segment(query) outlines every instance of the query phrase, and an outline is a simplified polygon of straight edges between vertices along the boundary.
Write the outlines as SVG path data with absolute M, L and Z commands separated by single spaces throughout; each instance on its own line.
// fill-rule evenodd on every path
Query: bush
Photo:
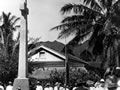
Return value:
M 89 71 L 91 72 L 87 72 L 87 71 L 80 68 L 79 69 L 75 68 L 77 69 L 73 68 L 71 68 L 69 71 L 69 85 L 72 86 L 76 83 L 83 83 L 87 81 L 88 80 L 96 81 L 99 80 L 99 76 L 96 75 L 95 72 Z M 50 78 L 50 80 L 52 83 L 59 82 L 63 84 L 65 83 L 65 74 L 66 74 L 65 70 L 61 71 L 54 70 L 56 71 L 51 71 Z

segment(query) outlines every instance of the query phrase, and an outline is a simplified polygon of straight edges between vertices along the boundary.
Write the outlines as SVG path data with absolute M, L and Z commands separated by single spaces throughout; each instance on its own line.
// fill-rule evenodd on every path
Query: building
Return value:
M 42 74 L 44 73 L 48 73 L 46 74 L 45 78 L 46 77 L 47 78 L 49 77 L 47 74 L 49 74 L 50 71 L 53 70 L 63 70 L 65 67 L 65 63 L 66 57 L 64 53 L 57 51 L 52 48 L 52 49 L 44 45 L 39 45 L 41 46 L 38 46 L 30 51 L 29 54 L 31 57 L 29 57 L 30 64 L 31 63 L 35 66 L 40 68 L 36 69 L 38 70 L 34 72 L 33 75 L 34 76 L 38 78 L 39 78 L 41 77 L 42 79 Z M 70 54 L 66 54 L 67 56 L 69 67 L 83 67 L 85 66 L 83 65 L 88 63 L 86 62 L 81 59 L 80 59 L 77 57 Z M 41 75 L 39 75 L 39 72 L 41 72 Z

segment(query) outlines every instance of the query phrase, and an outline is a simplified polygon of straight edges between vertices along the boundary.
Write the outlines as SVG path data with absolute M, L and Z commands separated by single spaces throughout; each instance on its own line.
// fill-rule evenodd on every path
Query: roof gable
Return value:
M 66 59 L 66 57 L 58 52 L 43 45 L 39 46 L 31 50 L 28 54 L 34 55 L 36 53 L 41 49 L 43 49 L 48 52 L 63 59 Z
M 52 54 L 58 57 L 63 59 L 64 61 L 66 58 L 66 56 L 54 50 L 43 45 L 41 45 L 33 49 L 28 53 L 32 55 L 33 55 L 37 53 L 37 51 L 38 53 L 40 49 L 43 49 Z M 66 54 L 68 55 L 68 60 L 71 62 L 81 63 L 84 64 L 88 64 L 88 63 L 81 59 L 77 57 L 70 54 Z

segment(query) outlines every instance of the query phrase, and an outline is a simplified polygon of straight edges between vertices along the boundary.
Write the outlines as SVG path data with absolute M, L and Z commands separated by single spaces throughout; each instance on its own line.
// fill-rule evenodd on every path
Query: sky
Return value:
M 63 18 L 63 17 L 60 12 L 61 7 L 68 3 L 75 3 L 81 0 L 27 0 L 28 2 L 29 15 L 28 16 L 28 23 L 29 37 L 38 38 L 36 37 L 41 37 L 40 41 L 50 41 L 57 40 L 58 35 L 59 31 L 50 31 L 51 28 L 55 27 L 55 26 L 60 24 L 60 22 Z M 6 13 L 10 12 L 13 14 L 11 15 L 15 15 L 19 17 L 21 16 L 21 14 L 19 9 L 20 5 L 20 0 L 0 0 L 0 13 L 4 11 Z M 59 41 L 63 42 L 66 40 L 60 40 Z

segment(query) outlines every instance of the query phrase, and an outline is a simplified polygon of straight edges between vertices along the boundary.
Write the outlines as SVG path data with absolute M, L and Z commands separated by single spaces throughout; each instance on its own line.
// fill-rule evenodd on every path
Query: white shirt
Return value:
M 58 90 L 58 86 L 56 86 L 55 85 L 54 90 Z
M 69 88 L 65 87 L 67 88 L 63 88 L 63 90 L 69 90 Z
M 73 89 L 72 90 L 78 89 L 76 88 L 78 87 L 73 87 Z
M 0 86 L 0 90 L 4 90 L 4 88 L 1 84 Z
M 45 87 L 44 90 L 49 90 L 49 87 Z
M 90 90 L 95 90 L 95 87 L 90 87 Z
M 108 90 L 108 88 L 106 87 L 104 87 L 104 90 Z M 120 90 L 120 89 L 119 88 L 119 90 Z
M 53 86 L 52 88 L 50 85 L 49 90 L 53 90 Z
M 8 85 L 6 88 L 6 90 L 12 90 L 13 88 L 13 86 L 12 85 Z
M 59 88 L 59 90 L 63 90 L 64 89 L 61 85 Z
M 116 90 L 120 90 L 120 86 L 119 88 L 118 86 Z
M 43 87 L 41 85 L 37 85 L 36 88 L 36 90 L 43 90 Z

